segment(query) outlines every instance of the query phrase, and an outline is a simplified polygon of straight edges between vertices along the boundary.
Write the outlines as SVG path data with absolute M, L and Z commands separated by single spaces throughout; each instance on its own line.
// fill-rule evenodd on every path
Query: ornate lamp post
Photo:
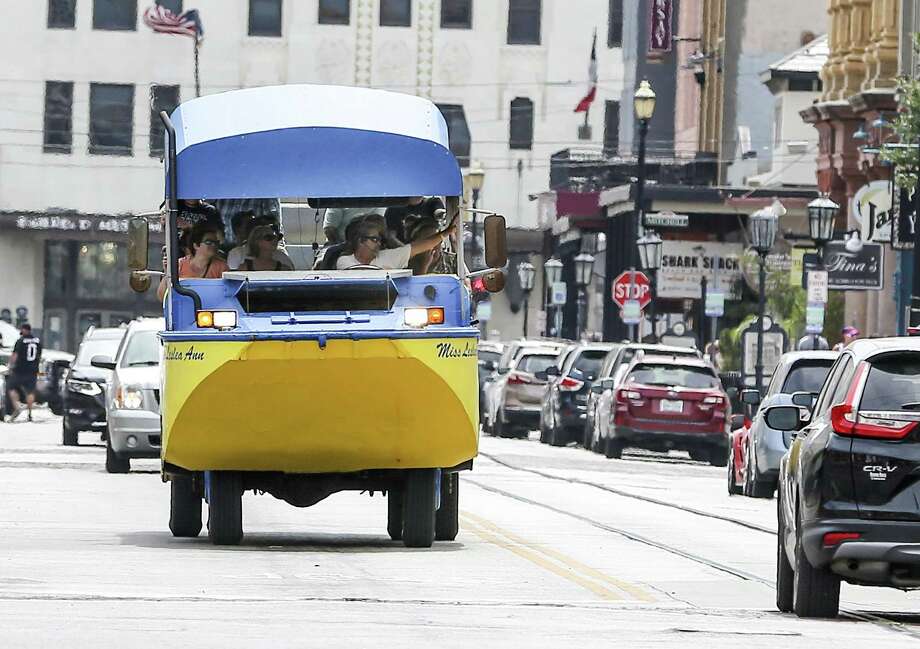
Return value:
M 524 308 L 523 337 L 527 336 L 528 329 L 529 297 L 534 286 L 535 274 L 535 268 L 530 262 L 524 261 L 519 264 L 517 268 L 519 280 L 524 294 Z
M 659 235 L 653 231 L 649 231 L 637 241 L 638 245 L 641 267 L 648 272 L 650 281 L 651 300 L 649 304 L 649 313 L 652 331 L 653 342 L 658 343 L 655 307 L 655 293 L 657 274 L 661 264 L 662 249 L 663 243 Z
M 586 323 L 587 299 L 587 287 L 591 282 L 595 257 L 590 254 L 582 252 L 574 258 L 576 281 L 579 289 L 578 296 L 578 307 L 576 329 L 576 339 L 580 339 L 581 335 Z
M 778 226 L 778 217 L 775 211 L 769 208 L 764 208 L 756 212 L 749 217 L 749 226 L 751 242 L 753 247 L 759 255 L 759 298 L 757 340 L 757 353 L 755 367 L 755 379 L 757 389 L 762 392 L 763 364 L 763 331 L 766 290 L 766 280 L 765 259 L 775 242 Z
M 639 227 L 644 225 L 643 221 L 644 197 L 644 189 L 646 177 L 646 141 L 649 122 L 654 113 L 656 96 L 647 80 L 642 80 L 634 95 L 634 112 L 639 128 L 639 141 L 637 165 L 637 184 L 634 202 L 634 210 L 636 221 L 636 236 L 638 240 Z
M 825 195 L 811 201 L 807 206 L 809 225 L 809 233 L 817 248 L 819 263 L 823 264 L 824 248 L 827 243 L 832 240 L 836 216 L 841 207 Z
M 551 296 L 552 286 L 560 280 L 562 274 L 563 266 L 562 262 L 555 258 L 551 258 L 544 263 L 544 270 L 546 286 L 548 297 Z M 552 321 L 547 313 L 546 325 L 547 335 L 557 335 L 555 323 L 555 315 L 559 306 L 553 305 L 549 299 L 547 301 L 548 308 L 552 307 L 553 316 Z
M 472 207 L 477 208 L 481 190 L 484 184 L 485 174 L 484 170 L 478 162 L 474 161 L 466 174 L 466 181 L 471 193 Z M 474 211 L 472 215 L 472 224 L 471 263 L 478 263 L 477 258 L 479 250 L 478 245 L 478 214 Z

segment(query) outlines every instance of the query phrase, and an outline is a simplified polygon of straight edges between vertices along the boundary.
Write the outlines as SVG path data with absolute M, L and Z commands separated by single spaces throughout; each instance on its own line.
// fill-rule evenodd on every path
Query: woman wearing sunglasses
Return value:
M 222 241 L 222 233 L 211 224 L 201 222 L 192 228 L 189 240 L 190 255 L 180 258 L 178 264 L 179 278 L 198 278 L 219 279 L 225 271 L 229 270 L 228 264 L 219 257 L 219 248 Z M 167 287 L 165 277 L 161 281 L 157 291 L 158 299 L 163 300 Z
M 259 225 L 252 229 L 248 236 L 246 248 L 246 257 L 238 269 L 244 271 L 272 271 L 293 270 L 293 266 L 285 261 L 286 256 L 279 258 L 278 251 L 279 236 L 271 225 Z
M 389 249 L 383 249 L 386 238 L 386 222 L 382 216 L 375 214 L 363 216 L 360 223 L 351 228 L 346 248 L 336 263 L 336 269 L 342 270 L 357 266 L 372 266 L 384 269 L 394 269 L 407 268 L 411 259 L 440 246 L 456 228 L 456 218 L 447 229 L 398 247 Z

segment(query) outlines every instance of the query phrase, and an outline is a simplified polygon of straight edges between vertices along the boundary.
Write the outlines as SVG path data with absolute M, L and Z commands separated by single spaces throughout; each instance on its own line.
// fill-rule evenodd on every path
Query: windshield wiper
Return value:
M 909 403 L 902 404 L 901 407 L 902 410 L 920 410 L 920 402 L 907 402 Z

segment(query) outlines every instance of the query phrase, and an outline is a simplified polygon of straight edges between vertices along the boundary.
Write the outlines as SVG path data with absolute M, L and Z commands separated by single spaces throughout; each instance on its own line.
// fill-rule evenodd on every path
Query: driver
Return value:
M 361 265 L 373 266 L 384 269 L 399 269 L 408 267 L 410 259 L 440 246 L 458 226 L 456 218 L 447 229 L 433 234 L 408 244 L 390 249 L 383 249 L 382 246 L 386 239 L 387 226 L 383 217 L 376 214 L 369 214 L 362 217 L 360 222 L 350 228 L 349 238 L 345 249 L 336 263 L 336 269 L 342 270 Z

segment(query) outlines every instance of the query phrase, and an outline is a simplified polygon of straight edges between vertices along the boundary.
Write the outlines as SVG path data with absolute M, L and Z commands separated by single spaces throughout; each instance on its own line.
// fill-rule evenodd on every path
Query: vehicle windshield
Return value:
M 634 367 L 625 380 L 629 383 L 636 383 L 648 385 L 677 386 L 696 389 L 709 389 L 719 387 L 719 381 L 709 369 L 702 367 L 681 367 L 673 365 L 664 365 L 642 364 Z
M 517 370 L 531 373 L 535 373 L 540 371 L 544 371 L 555 364 L 556 355 L 540 355 L 534 354 L 524 356 L 521 358 L 516 367 Z
M 99 339 L 85 339 L 80 346 L 74 366 L 89 367 L 93 357 L 98 355 L 107 356 L 111 358 L 115 357 L 121 338 L 103 338 Z
M 859 405 L 859 410 L 889 411 L 906 410 L 920 411 L 920 354 L 899 354 L 894 356 L 887 356 L 872 363 Z
M 816 361 L 804 362 L 797 364 L 791 369 L 784 382 L 781 391 L 782 393 L 789 394 L 802 391 L 815 393 L 819 392 L 830 369 L 834 362 L 833 358 L 825 361 Z
M 605 350 L 585 350 L 579 355 L 569 373 L 572 378 L 594 380 L 599 372 L 607 353 Z
M 498 352 L 490 351 L 484 351 L 480 350 L 478 353 L 478 359 L 480 363 L 490 362 L 495 362 L 497 365 L 502 355 Z
M 131 367 L 154 366 L 159 365 L 160 361 L 161 347 L 159 339 L 156 331 L 141 331 L 133 334 L 129 339 L 126 346 L 121 363 L 121 367 Z

